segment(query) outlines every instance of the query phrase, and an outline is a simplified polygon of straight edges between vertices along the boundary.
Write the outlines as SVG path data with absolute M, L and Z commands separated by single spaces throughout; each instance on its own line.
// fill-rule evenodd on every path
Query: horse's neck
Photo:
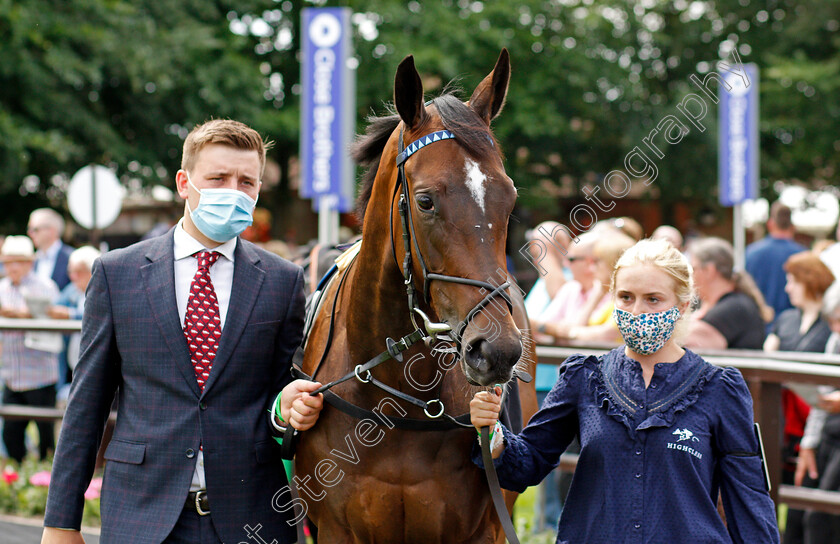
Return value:
M 389 337 L 397 339 L 413 331 L 413 326 L 410 319 L 405 288 L 400 271 L 396 267 L 387 241 L 365 239 L 354 267 L 355 271 L 347 290 L 348 316 L 346 325 L 348 338 L 368 339 L 373 338 L 382 340 L 381 346 L 377 344 L 374 348 L 381 352 L 384 347 L 384 338 Z

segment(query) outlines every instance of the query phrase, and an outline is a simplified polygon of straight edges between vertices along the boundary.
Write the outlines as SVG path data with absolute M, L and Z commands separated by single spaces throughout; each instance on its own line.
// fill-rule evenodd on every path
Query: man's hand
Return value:
M 32 316 L 27 309 L 19 309 L 4 307 L 0 309 L 0 317 L 3 317 L 21 319 L 29 318 Z
M 65 306 L 51 306 L 47 311 L 47 317 L 55 319 L 70 319 L 70 314 L 69 309 Z
M 795 477 L 794 482 L 796 486 L 801 486 L 806 474 L 813 480 L 817 480 L 819 475 L 817 469 L 815 450 L 810 448 L 800 448 L 797 465 L 795 472 Z
M 309 393 L 319 389 L 321 383 L 304 380 L 295 380 L 283 388 L 281 399 L 281 418 L 298 431 L 306 431 L 315 424 L 323 407 L 323 393 L 311 397 Z
M 41 544 L 85 544 L 85 541 L 80 532 L 75 530 L 69 530 L 50 527 L 45 527 L 42 536 Z

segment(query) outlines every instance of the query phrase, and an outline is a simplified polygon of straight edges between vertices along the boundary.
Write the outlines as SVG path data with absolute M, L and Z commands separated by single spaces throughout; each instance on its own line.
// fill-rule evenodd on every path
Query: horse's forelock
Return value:
M 495 139 L 487 126 L 475 112 L 452 92 L 447 92 L 434 99 L 432 103 L 444 127 L 455 135 L 455 139 L 469 154 L 478 159 L 483 158 L 494 152 L 501 154 Z M 351 156 L 356 163 L 366 168 L 361 179 L 362 188 L 357 200 L 356 211 L 358 218 L 363 221 L 368 203 L 372 194 L 373 186 L 383 150 L 390 136 L 400 123 L 400 119 L 397 114 L 378 117 L 372 116 L 367 119 L 368 123 L 365 133 L 357 137 L 351 149 Z
M 471 108 L 452 93 L 446 93 L 432 101 L 445 128 L 454 134 L 459 144 L 471 155 L 477 159 L 481 159 L 495 152 L 499 154 L 498 146 L 489 128 Z

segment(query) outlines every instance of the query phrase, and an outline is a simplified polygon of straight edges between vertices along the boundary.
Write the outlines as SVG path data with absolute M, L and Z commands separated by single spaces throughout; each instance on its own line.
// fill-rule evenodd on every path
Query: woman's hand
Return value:
M 3 317 L 21 319 L 30 318 L 31 315 L 28 310 L 24 309 L 20 309 L 7 307 L 2 307 L 4 308 L 0 308 L 0 317 Z
M 59 305 L 50 307 L 47 311 L 47 316 L 54 319 L 69 319 L 70 315 L 69 308 Z
M 470 414 L 472 423 L 479 432 L 484 427 L 489 427 L 493 428 L 498 420 L 501 408 L 501 385 L 496 385 L 493 392 L 489 391 L 484 391 L 478 392 L 470 402 Z
M 470 409 L 471 421 L 480 434 L 483 427 L 490 427 L 491 435 L 498 420 L 501 408 L 501 402 L 502 386 L 496 384 L 493 391 L 482 391 L 476 394 L 470 403 Z M 499 435 L 494 441 L 491 437 L 491 455 L 494 460 L 500 457 L 504 450 L 504 443 L 501 439 L 501 430 L 498 430 Z

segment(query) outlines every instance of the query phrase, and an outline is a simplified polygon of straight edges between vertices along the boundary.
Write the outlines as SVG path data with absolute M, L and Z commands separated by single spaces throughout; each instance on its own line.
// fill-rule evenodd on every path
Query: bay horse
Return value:
M 503 49 L 493 70 L 476 88 L 467 104 L 448 92 L 424 105 L 423 86 L 411 55 L 402 61 L 396 72 L 394 94 L 395 114 L 374 118 L 352 149 L 356 161 L 369 167 L 358 203 L 363 220 L 362 240 L 356 256 L 323 290 L 322 306 L 308 334 L 301 370 L 322 383 L 350 377 L 330 390 L 341 398 L 329 397 L 316 426 L 300 435 L 295 458 L 296 480 L 310 517 L 318 528 L 318 540 L 330 544 L 359 543 L 495 543 L 505 541 L 482 471 L 469 460 L 477 435 L 469 423 L 469 401 L 478 390 L 501 383 L 516 388 L 515 366 L 533 375 L 536 360 L 520 292 L 506 272 L 505 249 L 508 223 L 517 194 L 513 181 L 506 175 L 499 147 L 489 128 L 505 101 L 510 73 L 509 53 Z M 537 410 L 533 384 L 520 385 L 522 424 Z M 457 424 L 438 430 L 422 426 L 433 418 L 454 421 L 452 414 L 461 415 Z M 406 428 L 393 423 L 399 420 L 415 423 Z

